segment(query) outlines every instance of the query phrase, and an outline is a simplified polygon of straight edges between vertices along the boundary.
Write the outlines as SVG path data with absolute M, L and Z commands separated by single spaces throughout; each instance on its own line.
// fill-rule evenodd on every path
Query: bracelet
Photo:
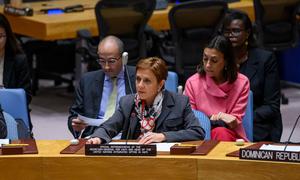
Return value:
M 219 112 L 217 116 L 217 119 L 220 120 L 222 113 L 223 112 Z

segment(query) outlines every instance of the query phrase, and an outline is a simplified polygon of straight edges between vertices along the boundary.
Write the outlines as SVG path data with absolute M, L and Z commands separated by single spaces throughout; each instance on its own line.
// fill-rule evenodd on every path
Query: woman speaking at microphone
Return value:
M 137 93 L 135 94 L 125 96 L 120 99 L 118 110 L 90 136 L 93 137 L 87 141 L 87 144 L 100 144 L 110 142 L 113 137 L 122 131 L 122 139 L 136 139 L 142 144 L 149 144 L 155 142 L 173 142 L 197 140 L 203 140 L 205 135 L 204 131 L 200 126 L 198 120 L 194 115 L 190 106 L 188 97 L 176 93 L 172 93 L 164 89 L 164 84 L 168 74 L 167 67 L 164 61 L 156 57 L 150 57 L 139 61 L 136 67 L 136 85 Z

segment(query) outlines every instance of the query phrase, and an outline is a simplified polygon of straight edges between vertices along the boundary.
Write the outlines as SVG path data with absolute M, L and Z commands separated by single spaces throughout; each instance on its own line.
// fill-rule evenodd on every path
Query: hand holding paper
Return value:
M 84 123 L 87 125 L 92 126 L 100 126 L 101 124 L 105 122 L 105 120 L 103 118 L 97 119 L 86 117 L 79 114 L 78 115 L 78 119 L 79 119 Z
M 85 128 L 86 128 L 87 124 L 79 118 L 74 118 L 76 119 L 72 119 L 72 126 L 75 131 L 79 132 Z

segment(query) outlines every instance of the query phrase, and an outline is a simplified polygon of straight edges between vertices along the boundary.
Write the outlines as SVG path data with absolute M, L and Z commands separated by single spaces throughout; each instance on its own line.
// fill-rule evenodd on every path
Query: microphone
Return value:
M 284 150 L 285 152 L 288 145 L 290 142 L 291 137 L 297 124 L 300 117 L 300 113 L 295 123 L 294 124 L 293 128 L 290 134 L 288 139 L 284 148 Z
M 129 86 L 131 94 L 134 94 L 133 90 L 129 76 L 127 68 L 127 65 L 126 67 L 128 60 L 128 52 L 123 52 L 122 55 L 122 62 L 124 67 L 125 73 Z
M 33 9 L 28 7 L 24 8 L 17 8 L 12 6 L 6 5 L 5 5 L 4 9 L 4 13 L 13 15 L 22 16 L 33 16 Z
M 177 93 L 179 94 L 183 94 L 183 87 L 181 85 L 177 87 Z
M 123 52 L 122 55 L 122 62 L 124 66 L 127 65 L 128 61 L 128 52 Z

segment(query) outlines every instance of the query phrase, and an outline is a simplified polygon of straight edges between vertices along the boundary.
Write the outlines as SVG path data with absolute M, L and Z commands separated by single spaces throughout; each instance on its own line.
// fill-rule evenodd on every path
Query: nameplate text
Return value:
M 241 159 L 256 160 L 275 161 L 293 162 L 300 163 L 300 152 L 282 151 L 264 150 L 253 149 L 241 148 L 239 152 L 239 158 Z
M 157 154 L 157 150 L 156 145 L 149 145 L 129 144 L 103 144 L 105 145 L 99 144 L 86 144 L 85 147 L 85 155 L 90 155 L 109 156 L 156 156 Z

